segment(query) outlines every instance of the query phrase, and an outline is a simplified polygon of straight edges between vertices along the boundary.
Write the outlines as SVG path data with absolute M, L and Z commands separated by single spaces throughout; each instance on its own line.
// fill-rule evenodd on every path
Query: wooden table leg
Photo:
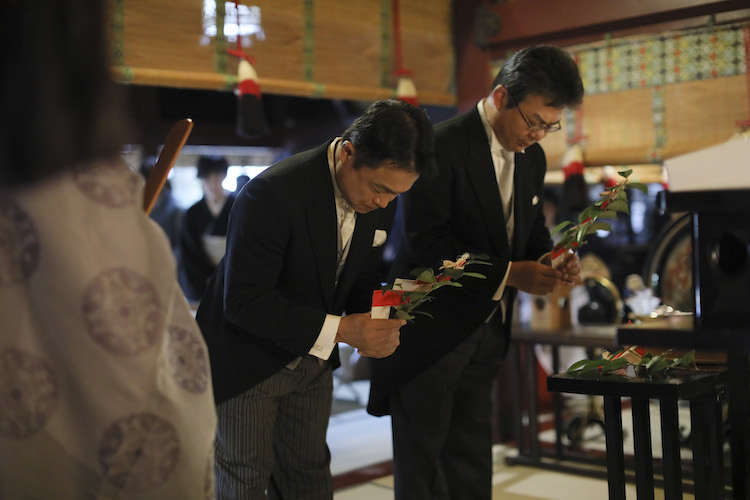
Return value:
M 750 460 L 747 455 L 750 451 L 750 427 L 747 420 L 750 416 L 750 391 L 748 387 L 748 374 L 750 367 L 748 360 L 748 354 L 741 351 L 728 351 L 728 392 L 730 439 L 731 451 L 732 481 L 733 499 L 738 500 L 747 500 L 750 495 Z
M 710 437 L 709 444 L 710 461 L 713 471 L 710 492 L 715 498 L 722 498 L 724 493 L 724 429 L 722 413 L 722 401 L 720 397 L 720 390 L 718 390 L 705 400 L 707 407 L 708 432 Z
M 708 499 L 721 498 L 723 494 L 723 433 L 720 406 L 715 392 L 690 400 L 691 414 L 691 420 L 693 447 L 693 459 L 695 470 L 695 493 L 696 499 Z M 700 433 L 694 430 L 701 429 Z
M 610 396 L 604 395 L 604 401 L 605 426 L 606 444 L 609 500 L 625 500 L 625 483 L 624 460 L 622 421 L 622 408 L 620 396 Z
M 649 402 L 649 398 L 631 398 L 633 423 L 636 482 L 637 494 L 638 500 L 654 500 L 654 495 L 653 464 L 651 448 L 651 442 Z
M 679 424 L 677 408 L 677 400 L 662 399 L 660 402 L 660 415 L 662 434 L 662 443 L 664 484 L 665 500 L 675 500 L 682 499 L 682 484 L 680 450 L 679 433 Z M 672 439 L 665 438 L 664 433 L 664 429 L 676 429 L 677 435 L 671 434 Z
M 538 385 L 537 360 L 533 344 L 527 344 L 526 349 L 526 357 L 527 383 L 529 388 L 528 409 L 528 422 L 530 450 L 533 459 L 539 461 L 541 457 L 541 445 L 539 439 L 538 404 Z

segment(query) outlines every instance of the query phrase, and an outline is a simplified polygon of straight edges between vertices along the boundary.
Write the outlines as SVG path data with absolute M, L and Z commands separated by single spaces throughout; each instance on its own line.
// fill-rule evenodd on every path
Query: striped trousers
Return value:
M 293 370 L 285 368 L 242 394 L 217 406 L 218 423 L 215 450 L 217 500 L 266 500 L 319 500 L 332 499 L 333 491 L 330 469 L 330 453 L 325 440 L 332 402 L 332 375 L 330 365 L 312 356 L 306 356 Z

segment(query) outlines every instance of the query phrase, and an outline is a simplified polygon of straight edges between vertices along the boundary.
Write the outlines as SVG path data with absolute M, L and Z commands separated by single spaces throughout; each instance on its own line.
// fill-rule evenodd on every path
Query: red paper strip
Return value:
M 407 303 L 403 296 L 403 292 L 399 292 L 391 290 L 381 291 L 383 290 L 376 290 L 373 292 L 372 305 L 373 307 L 386 306 L 398 306 Z

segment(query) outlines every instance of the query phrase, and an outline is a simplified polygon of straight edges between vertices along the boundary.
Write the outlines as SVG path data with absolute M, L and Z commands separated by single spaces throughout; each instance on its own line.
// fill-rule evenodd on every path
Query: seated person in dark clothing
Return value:
M 228 170 L 227 160 L 220 156 L 200 156 L 197 166 L 197 176 L 201 180 L 204 196 L 186 211 L 180 239 L 180 279 L 186 296 L 190 302 L 199 302 L 204 292 L 207 282 L 225 252 L 228 217 L 235 198 L 234 194 L 225 191 L 222 186 Z
M 168 238 L 172 249 L 175 254 L 179 246 L 179 238 L 185 211 L 177 202 L 172 192 L 170 180 L 166 180 L 164 185 L 157 198 L 149 215 L 154 220 L 161 226 Z M 156 157 L 150 156 L 143 159 L 140 169 L 141 174 L 147 179 L 156 162 Z

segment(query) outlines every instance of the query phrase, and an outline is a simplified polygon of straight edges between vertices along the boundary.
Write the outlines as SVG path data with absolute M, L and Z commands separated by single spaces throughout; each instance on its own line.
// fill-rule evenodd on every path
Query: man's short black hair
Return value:
M 213 173 L 221 173 L 226 176 L 228 168 L 228 163 L 225 157 L 221 156 L 208 156 L 204 155 L 199 158 L 197 165 L 197 178 L 202 179 Z
M 503 85 L 508 91 L 510 99 L 507 107 L 511 107 L 522 101 L 529 95 L 542 95 L 546 100 L 545 104 L 557 108 L 577 108 L 583 100 L 584 90 L 578 66 L 571 56 L 563 50 L 557 47 L 546 45 L 541 45 L 523 49 L 512 55 L 504 64 L 492 84 L 493 89 L 498 85 Z
M 374 102 L 343 134 L 343 139 L 351 142 L 355 146 L 354 168 L 368 167 L 376 168 L 386 161 L 392 161 L 397 168 L 413 171 L 419 174 L 430 173 L 435 170 L 433 127 L 425 111 L 400 100 L 389 99 Z

